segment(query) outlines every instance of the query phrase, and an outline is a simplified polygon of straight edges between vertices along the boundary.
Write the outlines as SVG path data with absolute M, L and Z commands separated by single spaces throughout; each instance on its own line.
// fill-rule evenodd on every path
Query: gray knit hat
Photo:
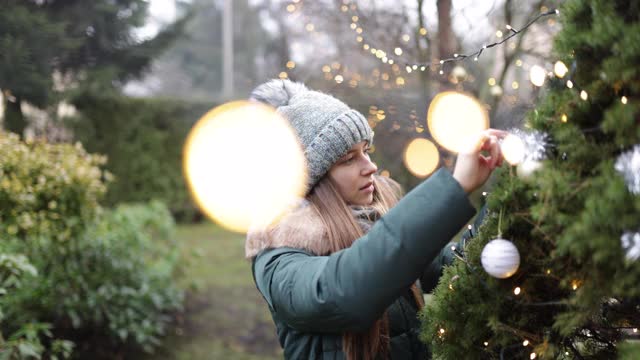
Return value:
M 251 94 L 250 99 L 266 103 L 272 106 L 289 121 L 295 130 L 304 149 L 307 162 L 308 178 L 308 191 L 312 188 L 328 171 L 335 162 L 349 151 L 353 145 L 365 140 L 372 144 L 373 132 L 364 116 L 332 96 L 316 91 L 309 90 L 304 84 L 293 82 L 289 80 L 274 79 L 256 87 Z

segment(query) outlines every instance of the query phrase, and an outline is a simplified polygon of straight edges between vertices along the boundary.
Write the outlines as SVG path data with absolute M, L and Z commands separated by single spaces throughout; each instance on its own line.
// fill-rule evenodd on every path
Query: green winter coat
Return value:
M 441 169 L 409 193 L 362 237 L 350 247 L 327 256 L 316 255 L 326 254 L 323 227 L 311 210 L 302 210 L 283 220 L 275 231 L 266 234 L 251 234 L 247 237 L 246 254 L 252 260 L 252 269 L 256 284 L 269 306 L 286 359 L 344 359 L 342 348 L 342 333 L 346 331 L 366 331 L 387 309 L 389 317 L 391 359 L 424 359 L 429 357 L 428 349 L 418 338 L 420 326 L 417 316 L 417 307 L 409 287 L 419 279 L 425 292 L 430 291 L 437 283 L 443 265 L 451 261 L 452 256 L 447 243 L 475 213 L 464 191 L 447 169 Z

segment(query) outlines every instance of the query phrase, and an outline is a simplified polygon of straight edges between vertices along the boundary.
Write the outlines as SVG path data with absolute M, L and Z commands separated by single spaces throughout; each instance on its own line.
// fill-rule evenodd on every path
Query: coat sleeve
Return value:
M 369 328 L 391 303 L 407 288 L 421 276 L 424 270 L 439 254 L 442 248 L 475 213 L 464 191 L 447 169 L 441 169 L 406 195 L 399 203 L 377 222 L 365 236 L 356 240 L 352 246 L 327 256 L 314 256 L 301 250 L 289 248 L 266 249 L 260 252 L 254 260 L 253 268 L 256 284 L 268 303 L 273 313 L 294 329 L 307 332 L 327 332 L 362 331 Z
M 464 253 L 466 243 L 474 237 L 478 229 L 484 220 L 487 210 L 486 205 L 482 207 L 471 228 L 464 231 L 458 242 L 451 242 L 445 245 L 441 250 L 439 255 L 428 265 L 420 278 L 420 283 L 423 293 L 430 293 L 436 286 L 443 271 L 443 267 L 452 264 L 455 257 L 452 247 L 455 247 L 459 253 Z

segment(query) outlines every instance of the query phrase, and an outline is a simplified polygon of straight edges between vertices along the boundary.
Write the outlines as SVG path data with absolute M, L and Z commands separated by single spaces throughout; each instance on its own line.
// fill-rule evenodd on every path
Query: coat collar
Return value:
M 269 248 L 289 247 L 301 249 L 309 252 L 315 255 L 326 255 L 330 253 L 329 244 L 325 225 L 315 209 L 307 200 L 303 200 L 297 207 L 286 215 L 274 226 L 268 229 L 250 230 L 247 235 L 245 243 L 245 257 L 250 259 L 254 257 L 262 250 Z

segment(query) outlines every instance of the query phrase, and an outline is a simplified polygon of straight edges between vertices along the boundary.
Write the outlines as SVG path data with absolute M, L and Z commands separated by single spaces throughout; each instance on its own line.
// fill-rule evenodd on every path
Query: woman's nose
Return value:
M 364 166 L 362 170 L 362 174 L 365 176 L 369 176 L 374 173 L 378 170 L 377 165 L 369 159 L 366 159 L 365 165 Z

